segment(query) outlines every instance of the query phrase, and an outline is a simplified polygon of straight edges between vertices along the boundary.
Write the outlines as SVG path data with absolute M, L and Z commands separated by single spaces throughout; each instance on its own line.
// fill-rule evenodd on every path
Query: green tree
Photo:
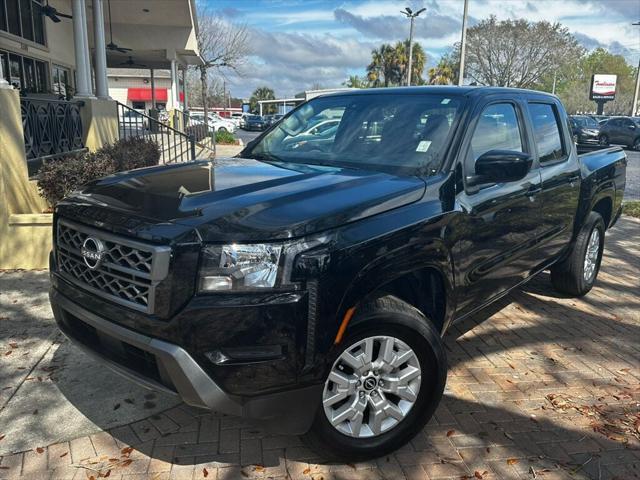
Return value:
M 386 44 L 382 44 L 379 48 L 372 51 L 372 59 L 367 68 L 367 78 L 371 86 L 378 87 L 384 86 L 385 87 L 402 85 L 406 83 L 408 65 L 409 49 L 409 40 L 402 42 L 398 42 L 394 45 Z M 424 83 L 422 75 L 427 58 L 423 48 L 419 43 L 414 43 L 412 55 L 412 84 L 420 85 Z
M 522 19 L 498 21 L 494 15 L 467 30 L 466 68 L 465 75 L 479 84 L 484 85 L 531 88 L 551 73 L 581 57 L 584 50 L 570 33 L 567 28 L 558 23 L 552 24 L 546 21 L 530 22 Z
M 428 74 L 428 83 L 431 85 L 446 85 L 457 84 L 459 71 L 459 44 L 456 44 L 451 52 L 449 52 L 442 56 L 436 66 L 429 69 Z
M 368 86 L 368 82 L 367 77 L 360 77 L 356 75 L 351 75 L 344 83 L 343 81 L 343 85 L 349 88 L 367 88 Z
M 255 89 L 250 98 L 250 110 L 254 113 L 259 113 L 259 106 L 258 101 L 265 100 L 276 100 L 274 90 L 266 86 L 262 86 Z M 263 114 L 268 114 L 275 113 L 276 107 L 272 104 L 263 105 Z
M 605 103 L 604 110 L 606 114 L 628 114 L 631 108 L 635 84 L 635 68 L 629 65 L 623 56 L 613 54 L 602 48 L 598 48 L 578 59 L 567 68 L 562 68 L 555 72 L 556 80 L 556 91 L 569 113 L 579 113 L 596 112 L 597 103 L 589 99 L 589 91 L 591 84 L 591 78 L 593 74 L 617 74 L 616 99 Z M 541 90 L 552 91 L 553 79 L 553 73 L 549 73 L 541 81 L 537 87 Z

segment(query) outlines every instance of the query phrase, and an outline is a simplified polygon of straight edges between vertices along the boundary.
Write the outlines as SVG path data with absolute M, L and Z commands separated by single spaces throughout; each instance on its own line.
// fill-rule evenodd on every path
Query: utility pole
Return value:
M 557 74 L 557 70 L 555 70 L 554 73 L 552 89 L 552 94 L 556 95 L 555 94 L 556 88 Z
M 409 54 L 407 72 L 407 86 L 411 86 L 412 66 L 412 58 L 413 44 L 412 37 L 413 39 L 414 19 L 421 13 L 427 9 L 423 8 L 418 11 L 414 13 L 409 7 L 406 7 L 404 11 L 400 12 L 410 19 L 410 25 L 409 48 Z
M 637 72 L 636 73 L 636 82 L 634 95 L 630 115 L 633 116 L 636 112 L 639 94 L 640 86 L 640 59 L 639 59 Z M 631 25 L 636 26 L 640 26 L 640 22 L 636 22 Z
M 464 0 L 463 20 L 462 25 L 461 43 L 460 54 L 459 70 L 458 81 L 458 86 L 463 86 L 464 77 L 465 61 L 466 39 L 467 15 L 468 11 L 468 0 Z

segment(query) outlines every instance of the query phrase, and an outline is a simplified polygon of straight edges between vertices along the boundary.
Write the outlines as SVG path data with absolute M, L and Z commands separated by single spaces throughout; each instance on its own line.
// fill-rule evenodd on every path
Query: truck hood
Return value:
M 130 216 L 147 225 L 160 223 L 181 226 L 180 231 L 196 230 L 203 241 L 236 241 L 284 239 L 306 235 L 335 227 L 387 211 L 419 200 L 425 192 L 425 182 L 418 177 L 398 176 L 371 171 L 301 164 L 263 162 L 250 159 L 233 158 L 205 161 L 142 169 L 116 174 L 91 183 L 69 197 L 57 208 L 63 216 L 66 208 L 82 205 L 84 212 L 97 209 L 110 212 L 121 218 Z

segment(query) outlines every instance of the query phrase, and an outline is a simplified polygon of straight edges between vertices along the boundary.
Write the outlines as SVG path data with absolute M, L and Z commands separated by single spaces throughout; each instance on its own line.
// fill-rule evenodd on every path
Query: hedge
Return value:
M 79 155 L 70 155 L 45 163 L 39 170 L 37 182 L 40 193 L 52 207 L 69 194 L 89 182 L 117 172 L 158 165 L 160 157 L 160 152 L 157 144 L 153 141 L 140 138 L 122 139 L 111 145 L 107 145 L 96 151 Z

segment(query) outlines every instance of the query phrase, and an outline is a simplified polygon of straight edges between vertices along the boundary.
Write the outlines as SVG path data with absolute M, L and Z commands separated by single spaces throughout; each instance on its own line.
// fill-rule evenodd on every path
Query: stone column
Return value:
M 89 55 L 88 40 L 86 36 L 86 13 L 84 7 L 84 0 L 72 0 L 72 8 L 75 58 L 76 68 L 76 97 L 93 97 L 92 93 L 89 60 Z
M 174 57 L 171 61 L 171 83 L 172 105 L 172 109 L 179 109 L 179 85 L 177 67 L 177 61 Z
M 93 0 L 93 16 L 94 34 L 95 58 L 96 94 L 98 98 L 105 99 L 109 99 L 107 71 L 106 48 L 103 8 L 103 0 Z

